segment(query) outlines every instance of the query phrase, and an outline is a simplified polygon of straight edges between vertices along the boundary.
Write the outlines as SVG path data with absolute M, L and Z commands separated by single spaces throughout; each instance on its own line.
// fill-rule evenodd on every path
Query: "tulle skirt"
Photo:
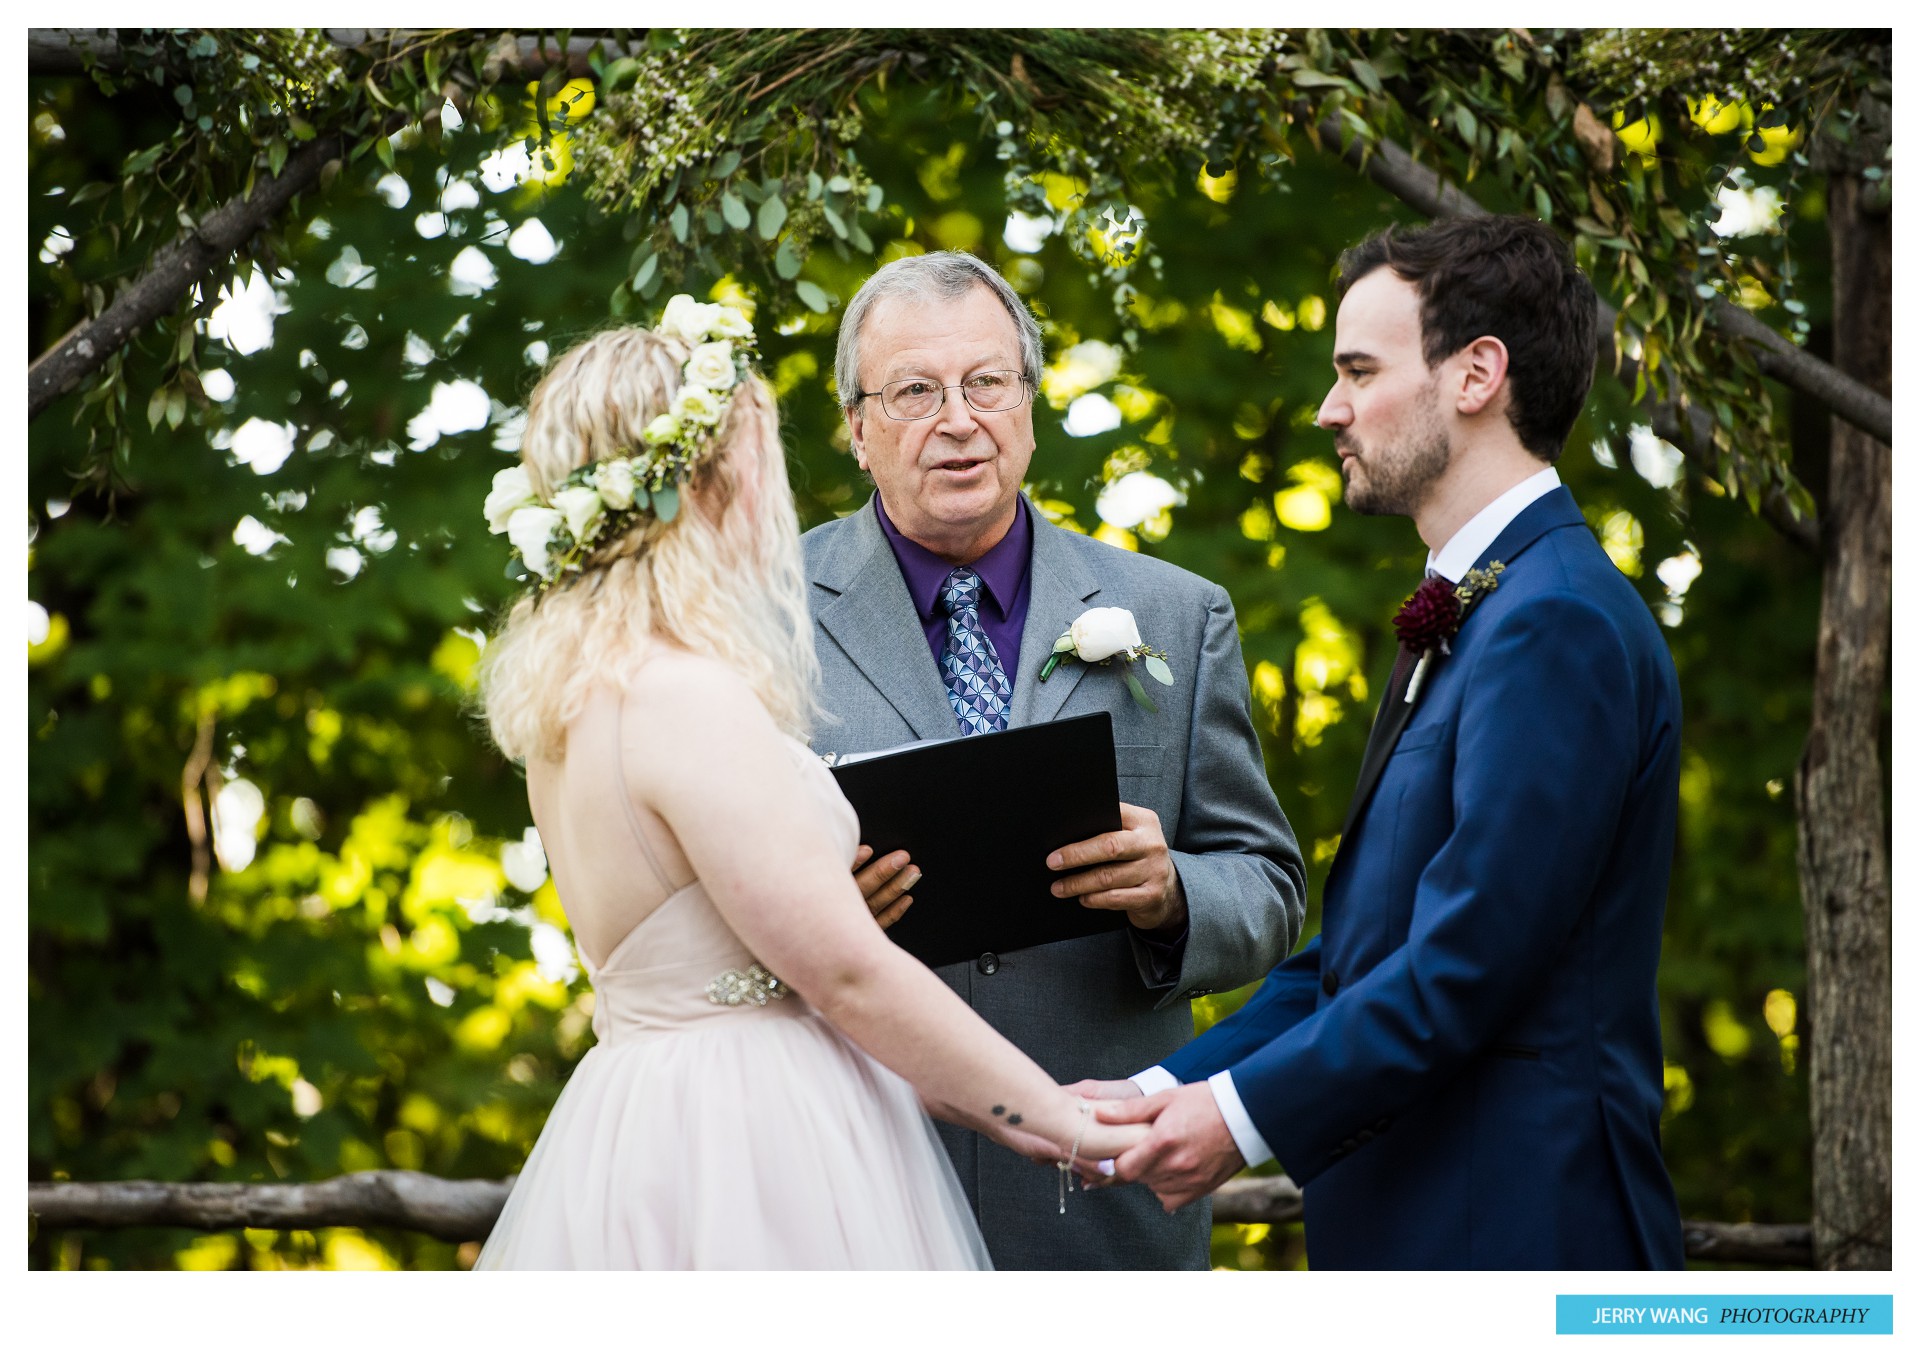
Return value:
M 990 1261 L 949 1161 L 910 1085 L 860 1051 L 818 1016 L 761 1018 L 743 1010 L 739 1016 L 597 1044 L 582 1060 L 559 1098 L 476 1264 L 478 1268 L 565 1269 L 985 1269 Z

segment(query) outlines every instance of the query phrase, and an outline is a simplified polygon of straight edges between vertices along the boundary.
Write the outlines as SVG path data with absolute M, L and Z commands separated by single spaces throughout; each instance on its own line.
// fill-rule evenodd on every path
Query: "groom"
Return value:
M 936 971 L 977 1012 L 1060 1081 L 1110 1077 L 1175 1052 L 1192 1037 L 1190 999 L 1255 980 L 1291 949 L 1304 913 L 1304 873 L 1297 845 L 1266 781 L 1231 604 L 1221 588 L 1185 571 L 1051 525 L 1020 492 L 1035 445 L 1030 402 L 1041 372 L 1040 329 L 1025 305 L 996 271 L 964 252 L 904 257 L 877 271 L 849 304 L 841 324 L 835 374 L 856 457 L 877 491 L 861 510 L 809 532 L 803 541 L 826 712 L 814 748 L 839 754 L 976 734 L 1103 710 L 1112 714 L 1123 829 L 1056 851 L 1056 903 L 1124 911 L 1126 929 L 1014 952 L 990 953 Z M 1056 1175 L 960 1128 L 939 1128 L 997 1268 L 1202 1268 L 1208 1266 L 1209 1207 L 1167 1216 L 1143 1188 L 1088 1192 L 1059 1213 Z M 1130 609 L 1144 640 L 1167 653 L 1175 684 L 1158 692 L 1157 715 L 1135 706 L 1116 670 L 1070 662 L 1037 680 L 1055 640 L 1092 607 Z M 919 872 L 904 851 L 865 862 L 858 879 L 883 923 L 907 903 Z M 994 783 L 929 785 L 950 802 L 955 829 L 966 830 L 968 803 L 992 797 Z
M 1319 418 L 1334 434 L 1353 510 L 1411 516 L 1429 549 L 1428 579 L 1396 620 L 1403 643 L 1371 736 L 1325 895 L 1322 935 L 1272 974 L 1244 1009 L 1133 1081 L 1154 1096 L 1101 1105 L 1104 1119 L 1154 1122 L 1150 1138 L 1117 1160 L 1119 1178 L 1147 1182 L 1171 1209 L 1203 1196 L 1243 1166 L 1275 1158 L 1304 1189 L 1309 1262 L 1324 1268 L 1650 1268 L 1682 1265 L 1682 1230 L 1659 1142 L 1663 1074 L 1655 978 L 1676 821 L 1680 701 L 1669 652 L 1644 603 L 1600 548 L 1553 467 L 1585 398 L 1594 368 L 1596 297 L 1557 236 L 1534 220 L 1494 215 L 1372 235 L 1342 257 L 1334 384 Z M 1083 1092 L 1131 1096 L 1133 1084 L 1082 1086 Z

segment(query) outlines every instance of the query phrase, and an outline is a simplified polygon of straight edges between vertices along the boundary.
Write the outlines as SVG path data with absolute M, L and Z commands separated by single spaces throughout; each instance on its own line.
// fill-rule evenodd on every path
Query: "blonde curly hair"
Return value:
M 619 689 L 655 645 L 664 642 L 719 660 L 745 677 L 782 730 L 805 739 L 816 715 L 819 673 L 807 610 L 798 523 L 788 482 L 774 395 L 757 374 L 737 386 L 708 453 L 692 471 L 678 515 L 669 524 L 645 514 L 630 529 L 600 542 L 580 576 L 539 596 L 524 596 L 510 607 L 481 657 L 479 696 L 495 744 L 514 761 L 561 756 L 566 727 L 600 685 Z M 521 457 L 537 497 L 546 502 L 572 471 L 597 461 L 630 457 L 643 444 L 642 431 L 674 398 L 691 348 L 686 342 L 646 328 L 604 330 L 567 351 L 543 377 L 530 399 Z

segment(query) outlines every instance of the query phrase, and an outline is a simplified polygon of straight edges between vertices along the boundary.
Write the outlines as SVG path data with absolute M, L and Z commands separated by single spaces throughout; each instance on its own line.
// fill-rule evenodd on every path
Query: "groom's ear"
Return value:
M 1460 376 L 1454 408 L 1462 416 L 1477 416 L 1495 403 L 1507 388 L 1508 352 L 1503 342 L 1495 337 L 1483 335 L 1454 354 Z

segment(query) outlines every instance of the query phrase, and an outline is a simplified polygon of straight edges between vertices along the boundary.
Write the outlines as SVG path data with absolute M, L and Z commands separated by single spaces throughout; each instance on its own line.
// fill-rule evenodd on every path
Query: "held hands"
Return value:
M 1147 932 L 1177 931 L 1187 918 L 1184 891 L 1170 856 L 1156 812 L 1124 802 L 1120 804 L 1123 829 L 1065 846 L 1047 857 L 1047 866 L 1056 871 L 1083 869 L 1053 883 L 1052 891 L 1057 897 L 1078 897 L 1084 907 L 1123 910 L 1134 927 Z
M 1115 1177 L 1121 1181 L 1146 1183 L 1169 1213 L 1210 1193 L 1244 1167 L 1244 1160 L 1221 1115 L 1208 1085 L 1196 1082 L 1135 1100 L 1103 1102 L 1095 1108 L 1096 1116 L 1107 1123 L 1149 1126 L 1145 1138 L 1115 1160 Z
M 914 900 L 908 890 L 919 881 L 922 875 L 918 867 L 912 866 L 909 854 L 901 849 L 874 860 L 872 847 L 862 843 L 854 859 L 854 877 L 866 900 L 869 910 L 884 931 L 902 917 Z
M 1146 1141 L 1150 1132 L 1145 1125 L 1103 1123 L 1098 1112 L 1082 1116 L 1082 1096 L 1069 1096 L 1071 1089 L 1062 1092 L 1062 1111 L 1049 1114 L 1051 1125 L 1043 1128 L 1022 1118 L 997 1118 L 988 1125 L 988 1133 L 998 1141 L 1036 1163 L 1055 1164 L 1072 1157 L 1075 1171 L 1083 1180 L 1111 1178 L 1110 1165 L 1103 1169 L 1101 1164 Z M 1072 1147 L 1077 1136 L 1078 1150 Z
M 1086 1099 L 1115 1099 L 1136 1098 L 1144 1096 L 1142 1088 L 1131 1080 L 1108 1081 L 1104 1080 L 1086 1079 L 1065 1086 L 1069 1092 Z

